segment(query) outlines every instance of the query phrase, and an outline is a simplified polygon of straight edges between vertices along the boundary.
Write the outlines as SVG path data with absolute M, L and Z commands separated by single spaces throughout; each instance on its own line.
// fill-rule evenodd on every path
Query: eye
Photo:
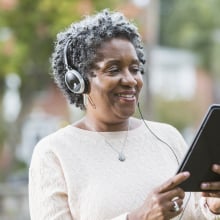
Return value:
M 131 72 L 135 74 L 139 73 L 140 71 L 140 66 L 138 65 L 132 65 L 130 69 Z
M 115 65 L 110 67 L 107 69 L 107 73 L 108 72 L 111 74 L 117 74 L 120 70 L 121 69 L 117 66 Z

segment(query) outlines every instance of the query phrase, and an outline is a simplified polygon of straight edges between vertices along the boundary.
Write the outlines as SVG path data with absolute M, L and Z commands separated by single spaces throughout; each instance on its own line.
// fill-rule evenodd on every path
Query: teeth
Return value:
M 135 95 L 125 94 L 119 94 L 119 97 L 129 98 L 133 98 L 134 96 Z

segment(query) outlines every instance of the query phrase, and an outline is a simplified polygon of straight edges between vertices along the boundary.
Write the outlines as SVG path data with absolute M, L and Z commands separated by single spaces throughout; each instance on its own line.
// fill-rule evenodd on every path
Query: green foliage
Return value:
M 190 125 L 192 121 L 195 121 L 195 117 L 196 113 L 195 107 L 190 101 L 180 100 L 174 100 L 170 101 L 161 99 L 158 97 L 155 101 L 155 109 L 157 109 L 157 115 L 155 115 L 155 116 L 159 122 L 160 121 L 167 123 L 168 122 L 173 125 L 179 130 L 181 131 L 189 125 Z
M 3 76 L 9 72 L 15 72 L 21 75 L 23 83 L 30 81 L 30 77 L 36 79 L 42 79 L 41 83 L 35 83 L 34 88 L 41 89 L 43 85 L 47 85 L 49 78 L 47 74 L 49 70 L 49 58 L 51 54 L 53 46 L 53 42 L 57 33 L 62 30 L 71 23 L 81 18 L 83 11 L 78 10 L 80 2 L 82 4 L 84 3 L 79 0 L 67 0 L 63 1 L 53 0 L 37 0 L 33 1 L 27 0 L 21 0 L 16 8 L 10 11 L 1 11 L 2 20 L 0 23 L 1 26 L 9 27 L 12 31 L 14 40 L 14 52 L 10 56 L 3 54 L 3 46 L 0 44 L 0 54 L 2 58 L 0 62 L 1 66 L 0 77 Z M 98 10 L 106 7 L 106 3 L 104 1 L 94 0 L 93 3 L 94 10 Z M 113 5 L 118 1 L 113 0 L 108 2 L 109 7 Z
M 6 124 L 2 118 L 0 118 L 0 154 L 1 156 L 1 151 L 4 144 L 4 139 L 7 133 L 6 128 Z
M 102 9 L 106 7 L 111 8 L 121 0 L 109 0 L 107 5 L 104 0 L 93 0 L 88 6 L 89 0 L 66 0 L 62 1 L 58 0 L 20 0 L 16 7 L 10 10 L 4 10 L 0 8 L 0 63 L 0 104 L 4 93 L 4 81 L 5 75 L 15 71 L 21 78 L 22 84 L 21 83 L 20 93 L 22 101 L 22 108 L 21 113 L 17 121 L 13 123 L 13 128 L 18 130 L 24 116 L 28 111 L 35 96 L 38 92 L 46 88 L 52 81 L 52 80 L 48 73 L 50 72 L 50 59 L 56 34 L 68 26 L 73 22 L 78 20 L 90 10 L 94 11 Z M 11 148 L 14 148 L 15 143 L 8 138 L 13 133 L 7 128 L 1 113 L 0 111 L 0 151 L 6 139 L 8 141 Z M 9 33 L 6 38 L 2 38 L 2 34 L 5 29 L 9 30 Z M 16 167 L 20 164 L 19 170 L 24 166 L 16 161 Z M 17 131 L 16 135 L 19 135 Z
M 114 5 L 115 6 L 119 3 L 124 1 L 122 0 L 114 0 L 108 1 L 108 3 L 107 5 L 106 3 L 107 1 L 101 0 L 94 0 L 92 1 L 95 6 L 95 10 L 99 11 L 100 10 L 104 9 L 105 8 L 114 9 Z M 124 0 L 125 3 L 126 0 Z
M 3 112 L 2 103 L 0 103 L 0 157 L 1 159 L 1 155 L 4 143 L 5 138 L 7 135 L 7 125 L 4 119 L 3 118 Z
M 173 47 L 179 47 L 191 49 L 199 55 L 200 66 L 201 65 L 210 71 L 212 68 L 212 56 L 213 50 L 212 50 L 216 43 L 213 39 L 213 34 L 215 30 L 220 28 L 220 16 L 219 12 L 220 6 L 220 1 L 216 0 L 183 0 L 162 0 L 161 3 L 161 38 L 160 40 L 162 45 L 167 45 Z

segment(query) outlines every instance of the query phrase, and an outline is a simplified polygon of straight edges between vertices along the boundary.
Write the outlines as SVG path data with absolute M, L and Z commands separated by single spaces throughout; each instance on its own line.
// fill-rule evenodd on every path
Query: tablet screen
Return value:
M 189 178 L 184 182 L 179 185 L 184 191 L 202 191 L 200 187 L 201 183 L 203 182 L 216 181 L 220 181 L 220 176 L 212 172 L 211 168 L 214 163 L 220 164 L 220 105 L 212 105 L 209 109 L 195 137 L 179 168 L 177 173 L 184 171 L 189 171 L 191 174 Z

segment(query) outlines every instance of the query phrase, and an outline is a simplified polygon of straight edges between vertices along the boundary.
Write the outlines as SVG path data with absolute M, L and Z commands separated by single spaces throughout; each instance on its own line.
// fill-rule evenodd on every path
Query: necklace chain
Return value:
M 113 145 L 107 140 L 106 139 L 106 138 L 102 133 L 98 132 L 97 133 L 102 136 L 105 140 L 105 143 L 108 144 L 109 147 L 118 154 L 118 160 L 122 162 L 126 160 L 126 156 L 125 156 L 124 152 L 123 152 L 126 145 L 127 140 L 128 136 L 128 132 L 130 127 L 130 122 L 128 119 L 128 125 L 125 138 L 124 139 L 122 147 L 120 151 L 119 151 L 113 147 Z

